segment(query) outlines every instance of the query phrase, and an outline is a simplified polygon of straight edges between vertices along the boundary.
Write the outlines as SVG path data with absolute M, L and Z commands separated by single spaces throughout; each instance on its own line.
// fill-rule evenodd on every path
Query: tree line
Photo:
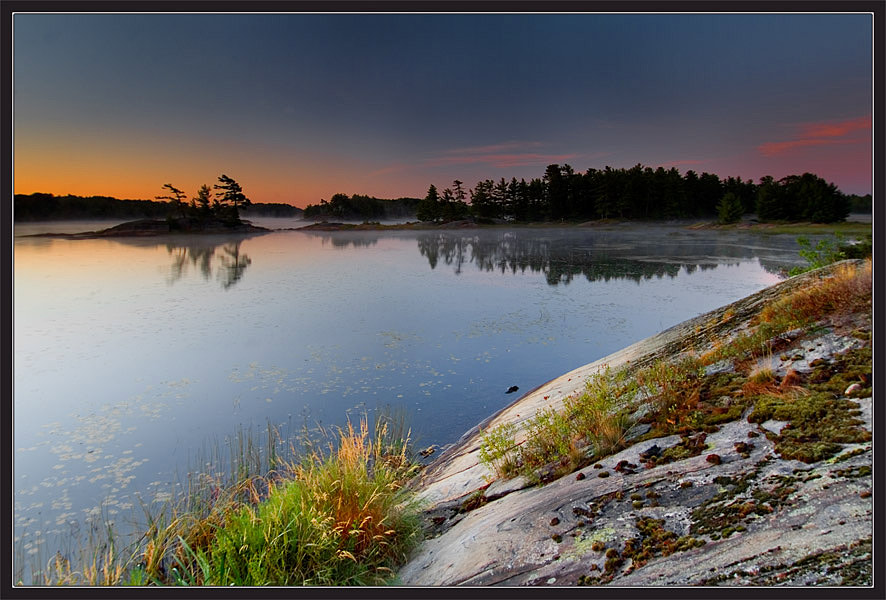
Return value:
M 21 222 L 26 221 L 117 218 L 126 219 L 148 218 L 189 219 L 196 222 L 205 222 L 213 220 L 229 223 L 239 223 L 241 211 L 250 214 L 283 217 L 299 216 L 301 210 L 289 204 L 275 203 L 253 203 L 243 193 L 242 187 L 233 179 L 223 174 L 219 178 L 219 183 L 211 188 L 204 184 L 193 198 L 188 199 L 187 194 L 169 183 L 162 186 L 164 192 L 153 200 L 118 199 L 106 196 L 91 196 L 85 197 L 73 195 L 56 196 L 49 193 L 18 194 L 14 195 L 14 219 Z
M 850 211 L 851 199 L 834 185 L 813 174 L 793 175 L 777 180 L 768 176 L 761 179 L 759 184 L 736 177 L 721 178 L 714 174 L 688 171 L 683 175 L 675 168 L 670 169 L 645 167 L 639 164 L 629 169 L 619 168 L 589 169 L 583 173 L 574 171 L 570 165 L 550 164 L 541 178 L 482 180 L 467 191 L 462 181 L 456 180 L 441 193 L 433 183 L 418 206 L 417 219 L 424 221 L 447 221 L 470 216 L 479 219 L 501 219 L 520 222 L 570 220 L 621 219 L 654 220 L 716 216 L 723 223 L 738 221 L 744 214 L 755 213 L 760 221 L 796 221 L 833 222 L 845 220 Z
M 309 204 L 304 208 L 304 219 L 329 219 L 358 220 L 406 218 L 415 216 L 420 199 L 415 198 L 381 199 L 365 195 L 355 194 L 350 197 L 342 193 L 336 193 L 328 201 L 321 199 L 319 204 Z

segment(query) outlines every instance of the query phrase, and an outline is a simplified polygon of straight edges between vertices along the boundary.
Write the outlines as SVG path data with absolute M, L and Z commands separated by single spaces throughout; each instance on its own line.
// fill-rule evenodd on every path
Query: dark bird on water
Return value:
M 510 386 L 506 392 L 508 394 L 515 392 L 519 389 L 518 386 Z

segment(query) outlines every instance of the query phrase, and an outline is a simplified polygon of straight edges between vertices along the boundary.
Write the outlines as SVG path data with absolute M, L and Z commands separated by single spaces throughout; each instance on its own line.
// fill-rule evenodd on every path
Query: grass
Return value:
M 385 583 L 418 535 L 418 521 L 399 505 L 404 500 L 401 487 L 410 472 L 405 455 L 390 456 L 379 452 L 370 439 L 365 421 L 357 432 L 350 424 L 342 433 L 338 447 L 330 457 L 311 456 L 294 466 L 294 478 L 273 486 L 265 502 L 244 505 L 229 514 L 224 526 L 217 529 L 210 543 L 191 550 L 186 572 L 194 574 L 196 583 L 215 585 L 369 585 Z M 193 563 L 209 565 L 209 569 L 193 569 Z
M 78 553 L 57 554 L 49 560 L 41 582 L 45 585 L 139 586 L 196 585 L 380 585 L 392 580 L 395 568 L 421 536 L 417 510 L 403 484 L 418 470 L 409 451 L 409 436 L 402 421 L 382 414 L 371 429 L 365 416 L 356 430 L 350 423 L 321 451 L 319 444 L 307 444 L 297 459 L 286 459 L 273 432 L 269 434 L 269 448 L 262 450 L 252 434 L 241 431 L 228 441 L 231 454 L 230 480 L 226 481 L 217 473 L 202 473 L 188 477 L 187 494 L 157 511 L 144 504 L 144 535 L 125 548 L 117 542 L 112 527 L 98 528 Z M 254 468 L 267 468 L 262 475 L 255 474 Z
M 871 223 L 853 222 L 843 222 L 839 223 L 822 224 L 808 223 L 777 223 L 761 224 L 751 228 L 752 231 L 767 234 L 783 234 L 806 235 L 834 234 L 838 233 L 848 236 L 863 236 L 870 233 L 872 228 Z
M 504 423 L 484 432 L 479 453 L 479 458 L 481 462 L 497 473 L 507 476 L 515 475 L 518 471 L 518 465 L 516 461 L 515 442 L 514 437 L 517 430 L 516 425 L 512 423 Z
M 593 458 L 608 455 L 623 447 L 625 434 L 632 424 L 627 412 L 628 403 L 635 396 L 637 388 L 633 381 L 620 371 L 613 372 L 608 367 L 588 378 L 583 393 L 566 399 L 563 412 L 549 408 L 541 410 L 527 422 L 525 440 L 521 445 L 515 442 L 516 426 L 511 423 L 504 423 L 483 433 L 479 454 L 480 462 L 499 475 L 507 477 L 523 474 L 533 481 L 546 480 L 572 471 L 591 462 Z
M 791 421 L 778 438 L 777 447 L 784 457 L 812 462 L 833 456 L 842 443 L 857 443 L 869 439 L 853 415 L 852 403 L 839 397 L 847 385 L 859 380 L 869 386 L 858 393 L 869 393 L 871 356 L 869 348 L 836 360 L 833 372 L 817 371 L 809 381 L 792 371 L 779 380 L 770 367 L 752 367 L 757 357 L 769 357 L 786 341 L 778 337 L 795 328 L 809 330 L 824 318 L 843 312 L 865 311 L 871 304 L 871 260 L 858 265 L 849 263 L 838 267 L 830 274 L 763 306 L 746 331 L 715 344 L 713 349 L 699 356 L 687 354 L 674 361 L 659 360 L 640 370 L 606 368 L 589 378 L 582 393 L 565 399 L 563 411 L 543 408 L 527 423 L 524 443 L 516 443 L 517 427 L 508 422 L 483 433 L 479 457 L 482 463 L 499 476 L 507 477 L 522 474 L 537 482 L 553 479 L 621 450 L 637 404 L 645 404 L 650 409 L 640 420 L 652 426 L 642 440 L 680 433 L 684 440 L 662 462 L 700 454 L 704 438 L 692 435 L 715 431 L 721 423 L 736 420 L 749 408 L 754 408 L 749 420 L 759 422 L 774 418 Z M 706 375 L 706 367 L 723 360 L 732 360 L 734 372 Z
M 851 263 L 839 266 L 832 276 L 800 289 L 787 296 L 768 305 L 760 312 L 762 322 L 775 324 L 779 329 L 788 326 L 804 326 L 829 314 L 840 311 L 864 310 L 871 303 L 872 263 L 870 259 L 863 262 L 861 268 L 857 268 Z

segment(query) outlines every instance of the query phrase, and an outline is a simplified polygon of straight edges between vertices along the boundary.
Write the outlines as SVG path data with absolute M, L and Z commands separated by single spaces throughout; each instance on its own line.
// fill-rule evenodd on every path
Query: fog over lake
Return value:
M 352 232 L 277 231 L 254 236 L 182 236 L 79 240 L 22 237 L 23 232 L 94 230 L 93 224 L 17 224 L 14 246 L 14 530 L 26 556 L 56 549 L 47 537 L 78 530 L 90 515 L 125 521 L 139 506 L 139 497 L 147 503 L 169 497 L 207 446 L 235 435 L 239 427 L 265 429 L 269 422 L 286 434 L 302 426 L 336 426 L 387 405 L 407 413 L 416 444 L 444 446 L 525 392 L 557 376 L 696 315 L 738 299 L 781 280 L 780 270 L 800 263 L 794 237 L 731 231 L 695 231 L 676 227 L 624 225 L 600 228 Z M 513 385 L 520 386 L 518 394 L 504 394 Z

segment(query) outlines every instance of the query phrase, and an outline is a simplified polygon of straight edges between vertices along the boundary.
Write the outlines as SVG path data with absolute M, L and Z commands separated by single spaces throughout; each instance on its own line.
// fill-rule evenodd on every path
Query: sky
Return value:
M 872 15 L 862 14 L 15 14 L 13 20 L 14 193 L 40 192 L 149 199 L 162 194 L 166 182 L 192 195 L 223 173 L 237 180 L 252 202 L 283 202 L 303 207 L 342 192 L 387 198 L 424 196 L 431 183 L 442 190 L 458 178 L 470 189 L 479 180 L 541 177 L 547 165 L 568 163 L 577 171 L 604 167 L 661 166 L 753 180 L 812 172 L 837 185 L 845 194 L 872 192 Z

